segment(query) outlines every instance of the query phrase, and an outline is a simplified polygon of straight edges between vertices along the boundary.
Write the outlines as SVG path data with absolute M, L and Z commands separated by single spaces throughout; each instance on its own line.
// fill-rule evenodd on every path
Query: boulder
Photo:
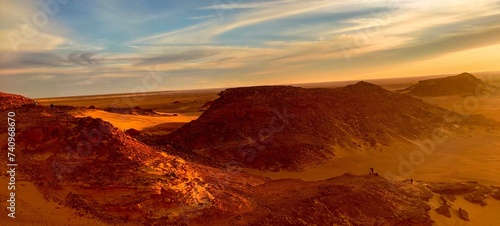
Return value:
M 459 214 L 461 218 L 462 219 L 466 221 L 469 221 L 468 212 L 461 208 L 459 208 Z
M 442 205 L 438 208 L 436 209 L 436 213 L 437 212 L 442 215 L 448 218 L 452 217 L 451 216 L 451 212 L 450 214 L 449 206 L 445 204 L 443 205 Z
M 443 204 L 445 204 L 449 205 L 449 202 L 453 202 L 457 199 L 452 195 L 441 194 L 440 197 L 441 201 L 442 199 Z
M 133 137 L 136 136 L 140 135 L 141 133 L 140 131 L 133 128 L 127 130 L 124 132 L 128 135 Z
M 484 195 L 478 192 L 474 192 L 469 194 L 468 194 L 464 196 L 464 199 L 469 202 L 480 205 L 481 206 L 486 206 L 487 204 L 485 200 L 485 199 Z
M 497 200 L 500 200 L 500 189 L 490 194 L 491 197 Z

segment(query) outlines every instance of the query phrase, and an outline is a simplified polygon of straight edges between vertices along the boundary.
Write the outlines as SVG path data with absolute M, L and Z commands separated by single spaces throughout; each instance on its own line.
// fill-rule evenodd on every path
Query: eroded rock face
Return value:
M 444 194 L 440 194 L 440 199 L 442 200 L 443 204 L 449 205 L 451 203 L 449 202 L 453 202 L 457 199 L 452 195 Z
M 464 196 L 464 199 L 472 203 L 477 204 L 481 206 L 486 206 L 487 204 L 485 198 L 486 200 L 487 195 L 490 191 L 489 190 L 485 190 L 481 191 L 479 190 L 477 190 L 473 192 Z
M 324 181 L 313 181 L 287 180 L 271 181 L 239 191 L 237 196 L 233 196 L 235 201 L 239 199 L 246 200 L 236 207 L 229 200 L 224 199 L 219 200 L 223 206 L 228 205 L 229 209 L 222 210 L 208 209 L 203 218 L 196 218 L 190 222 L 196 225 L 202 225 L 213 215 L 223 215 L 235 211 L 239 214 L 230 214 L 223 218 L 224 220 L 218 222 L 219 225 L 433 225 L 428 212 L 430 208 L 415 189 L 424 189 L 402 183 L 394 183 L 379 177 L 371 176 L 359 176 L 347 174 Z M 247 199 L 243 197 L 252 197 Z
M 474 191 L 477 184 L 475 183 L 450 183 L 440 182 L 436 182 L 434 183 L 430 183 L 431 187 L 431 191 L 432 191 L 439 194 L 448 195 L 462 195 L 470 193 Z
M 444 202 L 448 200 L 452 202 L 456 199 L 452 195 L 464 195 L 464 199 L 469 202 L 483 206 L 487 205 L 486 200 L 489 194 L 491 196 L 495 194 L 492 188 L 487 186 L 482 185 L 475 182 L 465 182 L 451 183 L 440 182 L 436 183 L 431 183 L 431 190 L 436 193 L 441 194 L 441 198 Z
M 409 96 L 390 92 L 378 86 L 363 81 L 357 84 L 335 89 L 306 89 L 288 86 L 270 86 L 227 89 L 219 94 L 220 98 L 211 103 L 209 108 L 197 119 L 168 135 L 164 141 L 175 144 L 221 161 L 237 161 L 246 167 L 270 170 L 300 170 L 314 164 L 324 162 L 335 155 L 336 150 L 343 149 L 351 151 L 361 148 L 379 148 L 399 142 L 406 142 L 431 133 L 436 128 L 445 128 L 449 131 L 456 131 L 455 122 L 446 119 L 447 111 Z M 463 121 L 461 125 L 466 128 L 470 120 L 484 128 L 498 126 L 494 121 L 474 116 Z

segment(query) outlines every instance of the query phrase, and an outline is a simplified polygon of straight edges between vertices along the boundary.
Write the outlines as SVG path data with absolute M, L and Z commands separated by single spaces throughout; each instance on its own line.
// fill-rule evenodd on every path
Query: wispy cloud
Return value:
M 193 20 L 205 19 L 209 18 L 213 18 L 215 16 L 212 14 L 210 15 L 198 16 L 192 17 L 188 17 L 188 19 Z

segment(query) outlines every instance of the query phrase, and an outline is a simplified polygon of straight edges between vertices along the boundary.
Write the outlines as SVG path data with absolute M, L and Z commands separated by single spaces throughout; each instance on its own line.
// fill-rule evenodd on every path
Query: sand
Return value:
M 118 128 L 125 131 L 125 130 L 133 128 L 138 130 L 142 130 L 148 128 L 167 123 L 186 123 L 196 119 L 196 116 L 190 116 L 181 114 L 177 116 L 155 116 L 133 115 L 120 114 L 112 113 L 100 110 L 78 110 L 71 113 L 78 117 L 84 117 L 89 116 L 93 118 L 100 118 L 105 121 L 109 122 Z
M 499 224 L 500 220 L 500 201 L 489 197 L 486 199 L 487 205 L 483 207 L 479 205 L 471 203 L 467 201 L 461 196 L 454 196 L 457 198 L 455 202 L 451 202 L 451 207 L 450 209 L 451 217 L 449 218 L 439 214 L 434 210 L 441 205 L 441 200 L 439 194 L 434 193 L 434 197 L 430 200 L 429 204 L 432 208 L 429 212 L 431 219 L 435 221 L 435 225 L 442 226 L 470 226 L 474 225 L 487 226 L 495 226 Z M 462 220 L 459 216 L 458 209 L 461 208 L 468 212 L 470 221 Z
M 474 96 L 474 95 L 467 97 L 456 96 L 438 97 L 418 97 L 429 103 L 451 110 L 464 113 L 471 114 L 482 114 L 497 121 L 500 121 L 500 92 L 491 95 L 479 96 Z
M 75 210 L 71 209 L 52 201 L 47 201 L 34 185 L 32 183 L 24 181 L 18 181 L 16 187 L 17 200 L 16 201 L 16 218 L 14 219 L 7 217 L 7 213 L 2 209 L 0 217 L 1 225 L 18 226 L 33 226 L 46 225 L 69 226 L 86 226 L 90 225 L 97 226 L 106 226 L 107 224 L 100 222 L 96 220 L 77 216 Z M 3 176 L 0 179 L 0 184 L 7 184 L 7 178 Z M 6 195 L 2 195 L 2 200 L 6 199 Z M 0 194 L 7 194 L 7 192 L 3 192 Z M 1 190 L 7 190 L 5 188 Z
M 452 182 L 467 181 L 475 181 L 489 185 L 500 185 L 500 138 L 500 134 L 477 134 L 471 137 L 459 137 L 451 138 L 443 144 L 437 145 L 433 155 L 425 157 L 423 163 L 413 166 L 414 171 L 408 174 L 399 174 L 400 156 L 409 161 L 409 157 L 412 152 L 420 149 L 414 145 L 400 145 L 391 147 L 387 147 L 382 150 L 354 150 L 350 152 L 345 151 L 337 152 L 337 156 L 327 163 L 302 172 L 264 172 L 256 170 L 246 169 L 248 173 L 265 176 L 272 179 L 295 178 L 311 181 L 316 180 L 322 180 L 341 175 L 346 172 L 350 172 L 354 174 L 368 174 L 369 168 L 373 167 L 376 171 L 382 175 L 389 175 L 395 174 L 395 177 L 389 176 L 390 179 L 399 180 L 412 178 L 415 180 Z M 407 168 L 403 168 L 403 173 L 409 172 Z

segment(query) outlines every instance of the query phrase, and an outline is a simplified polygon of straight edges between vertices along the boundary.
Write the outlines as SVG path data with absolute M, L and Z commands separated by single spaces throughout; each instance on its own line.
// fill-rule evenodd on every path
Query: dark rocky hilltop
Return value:
M 398 142 L 405 142 L 430 134 L 438 128 L 451 132 L 461 130 L 472 124 L 487 127 L 495 126 L 497 123 L 480 116 L 473 116 L 461 121 L 454 120 L 449 111 L 409 96 L 388 91 L 379 86 L 364 82 L 359 82 L 355 84 L 335 89 L 309 89 L 287 86 L 270 86 L 227 89 L 219 94 L 220 95 L 200 117 L 168 135 L 165 140 L 174 144 L 220 161 L 240 163 L 247 167 L 269 170 L 299 170 L 305 167 L 328 160 L 335 155 L 336 150 L 342 149 L 353 151 L 378 148 Z

